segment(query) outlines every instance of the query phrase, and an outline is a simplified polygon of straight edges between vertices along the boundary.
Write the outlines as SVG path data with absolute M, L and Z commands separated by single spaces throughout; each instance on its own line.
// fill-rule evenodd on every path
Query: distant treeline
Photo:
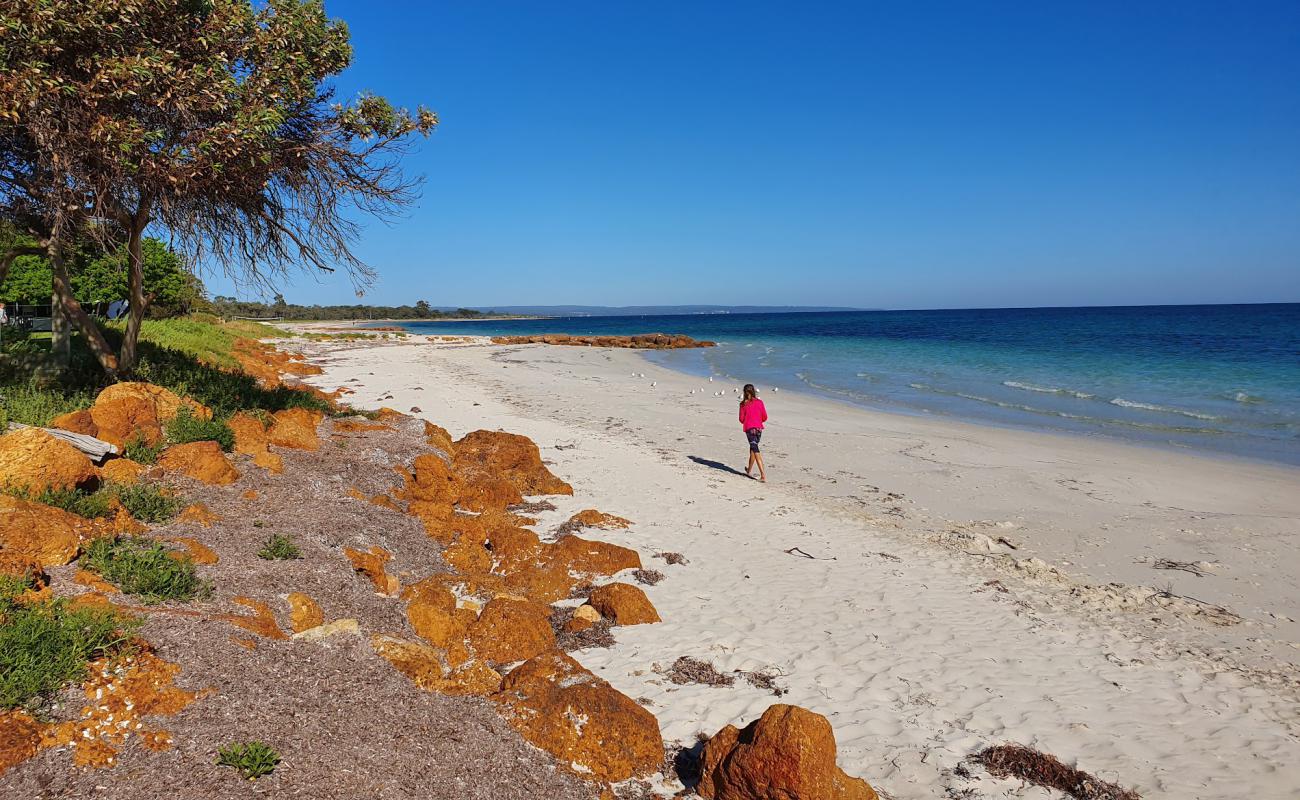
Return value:
M 244 301 L 231 297 L 217 295 L 211 301 L 213 313 L 227 317 L 282 318 L 288 320 L 316 321 L 321 320 L 393 319 L 398 320 L 425 319 L 466 318 L 504 316 L 495 312 L 485 312 L 464 308 L 452 310 L 433 308 L 428 302 L 421 300 L 412 305 L 392 306 L 358 305 L 314 305 L 308 306 L 288 303 L 278 294 L 272 303 Z

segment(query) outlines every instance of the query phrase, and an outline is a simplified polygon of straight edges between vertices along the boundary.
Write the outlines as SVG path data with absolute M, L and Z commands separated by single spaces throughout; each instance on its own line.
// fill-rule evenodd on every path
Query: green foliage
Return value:
M 148 604 L 168 600 L 188 601 L 208 591 L 208 585 L 197 577 L 194 565 L 188 554 L 178 554 L 169 550 L 156 540 L 145 537 L 103 537 L 93 540 L 80 561 L 88 569 L 97 573 L 126 593 L 138 597 Z
M 258 557 L 267 560 L 292 560 L 300 558 L 301 554 L 299 549 L 290 537 L 280 534 L 272 534 L 265 542 L 261 550 L 257 553 Z
M 112 512 L 112 492 L 106 489 L 90 492 L 78 488 L 58 489 L 48 488 L 33 497 L 26 490 L 10 488 L 8 493 L 21 497 L 29 497 L 37 502 L 73 513 L 88 519 L 102 518 L 110 516 Z
M 281 317 L 287 320 L 312 321 L 337 320 L 392 320 L 482 318 L 503 317 L 507 315 L 462 308 L 450 311 L 433 308 L 427 301 L 420 300 L 413 305 L 387 306 L 356 304 L 351 305 L 309 306 L 287 303 L 282 305 L 251 301 L 242 301 L 230 296 L 219 296 L 213 298 L 211 305 L 214 312 L 224 316 Z
M 151 465 L 155 463 L 166 445 L 165 441 L 159 441 L 153 444 L 149 444 L 146 439 L 140 436 L 136 436 L 125 442 L 122 455 L 126 458 L 141 464 Z
M 205 420 L 196 417 L 190 407 L 183 407 L 167 425 L 165 431 L 168 441 L 172 444 L 182 444 L 203 441 L 216 441 L 227 453 L 233 449 L 235 440 L 234 433 L 226 422 L 215 418 Z
M 247 779 L 251 780 L 272 773 L 281 760 L 279 754 L 269 746 L 259 741 L 242 743 L 233 743 L 219 748 L 218 765 L 234 767 Z
M 3 412 L 7 422 L 12 421 L 34 426 L 45 427 L 57 416 L 89 407 L 93 401 L 93 395 L 84 388 L 56 384 L 44 384 L 27 377 L 13 381 L 0 383 L 0 408 Z
M 16 597 L 29 585 L 22 579 L 0 580 L 0 708 L 7 709 L 30 704 L 54 692 L 69 682 L 79 682 L 86 677 L 88 662 L 102 656 L 122 652 L 140 624 L 107 607 L 72 607 L 66 598 L 24 603 L 16 602 Z
M 187 269 L 182 258 L 160 240 L 151 237 L 143 239 L 141 247 L 144 284 L 154 296 L 149 306 L 149 314 L 156 317 L 167 317 L 187 313 L 204 299 L 204 288 L 200 280 Z M 74 295 L 82 303 L 106 303 L 127 298 L 129 294 L 127 275 L 128 255 L 124 245 L 113 252 L 82 255 L 72 267 L 72 283 Z M 47 286 L 44 302 L 48 302 L 49 290 Z
M 151 523 L 161 523 L 170 520 L 184 507 L 185 501 L 157 483 L 142 482 L 131 486 L 111 486 L 105 491 L 110 491 L 134 518 L 142 522 Z

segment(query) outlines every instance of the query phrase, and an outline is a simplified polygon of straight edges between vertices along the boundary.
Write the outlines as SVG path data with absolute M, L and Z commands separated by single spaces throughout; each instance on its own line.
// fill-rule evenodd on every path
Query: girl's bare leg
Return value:
M 752 477 L 751 474 L 755 461 L 755 454 L 750 450 L 747 466 L 745 470 L 746 475 Z
M 759 480 L 762 482 L 766 482 L 765 467 L 761 453 L 751 453 L 751 461 L 756 461 L 759 468 L 759 473 L 760 475 Z

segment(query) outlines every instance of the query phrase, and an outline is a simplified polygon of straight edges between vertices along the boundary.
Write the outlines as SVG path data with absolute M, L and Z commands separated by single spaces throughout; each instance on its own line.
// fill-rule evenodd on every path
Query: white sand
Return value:
M 788 693 L 779 699 L 826 714 L 836 730 L 841 766 L 894 798 L 1055 796 L 972 768 L 974 778 L 953 773 L 965 757 L 984 746 L 1008 741 L 1033 746 L 1151 798 L 1292 798 L 1300 795 L 1300 636 L 1297 576 L 1300 572 L 1300 470 L 1128 446 L 1102 440 L 1005 430 L 867 411 L 787 391 L 763 391 L 772 418 L 764 438 L 771 482 L 765 486 L 728 471 L 744 467 L 745 447 L 730 386 L 659 369 L 634 352 L 580 348 L 433 345 L 418 343 L 312 343 L 305 348 L 327 371 L 311 381 L 325 389 L 348 386 L 358 407 L 413 408 L 458 436 L 478 428 L 499 428 L 532 436 L 555 471 L 576 488 L 538 527 L 543 532 L 579 509 L 593 507 L 635 520 L 633 528 L 592 534 L 636 549 L 667 578 L 646 590 L 664 618 L 663 624 L 616 629 L 617 647 L 578 653 L 581 660 L 631 697 L 648 699 L 668 741 L 692 742 L 696 734 L 751 720 L 777 698 L 739 679 L 732 688 L 671 684 L 657 673 L 683 654 L 711 662 L 720 670 L 771 670 Z M 1156 558 L 1202 563 L 1206 576 L 1152 568 Z M 662 550 L 684 553 L 690 564 L 671 567 L 649 556 Z M 1166 586 L 1189 599 L 1152 596 L 1150 586 Z M 1195 601 L 1226 607 L 1226 616 Z

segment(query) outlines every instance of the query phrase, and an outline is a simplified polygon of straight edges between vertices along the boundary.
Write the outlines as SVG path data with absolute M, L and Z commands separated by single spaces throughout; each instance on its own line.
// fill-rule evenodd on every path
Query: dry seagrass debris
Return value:
M 735 677 L 718 672 L 711 663 L 692 658 L 688 656 L 683 656 L 678 658 L 668 670 L 655 669 L 677 685 L 696 684 L 715 686 L 733 686 Z
M 665 576 L 660 572 L 656 570 L 642 569 L 638 569 L 633 572 L 634 579 L 641 584 L 653 586 L 663 580 Z
M 1013 744 L 1004 744 L 987 748 L 974 755 L 973 759 L 984 766 L 993 776 L 1001 778 L 1014 777 L 1036 785 L 1059 790 L 1079 800 L 1141 800 L 1136 792 L 1099 779 L 1087 773 L 1064 764 L 1055 757 L 1021 745 Z
M 667 564 L 672 565 L 685 565 L 690 563 L 681 553 L 664 551 L 666 552 L 655 553 L 654 557 L 664 559 Z
M 769 691 L 775 696 L 779 697 L 785 695 L 789 690 L 776 684 L 776 679 L 782 676 L 780 672 L 772 670 L 764 670 L 760 671 L 739 671 L 735 673 L 756 688 Z

